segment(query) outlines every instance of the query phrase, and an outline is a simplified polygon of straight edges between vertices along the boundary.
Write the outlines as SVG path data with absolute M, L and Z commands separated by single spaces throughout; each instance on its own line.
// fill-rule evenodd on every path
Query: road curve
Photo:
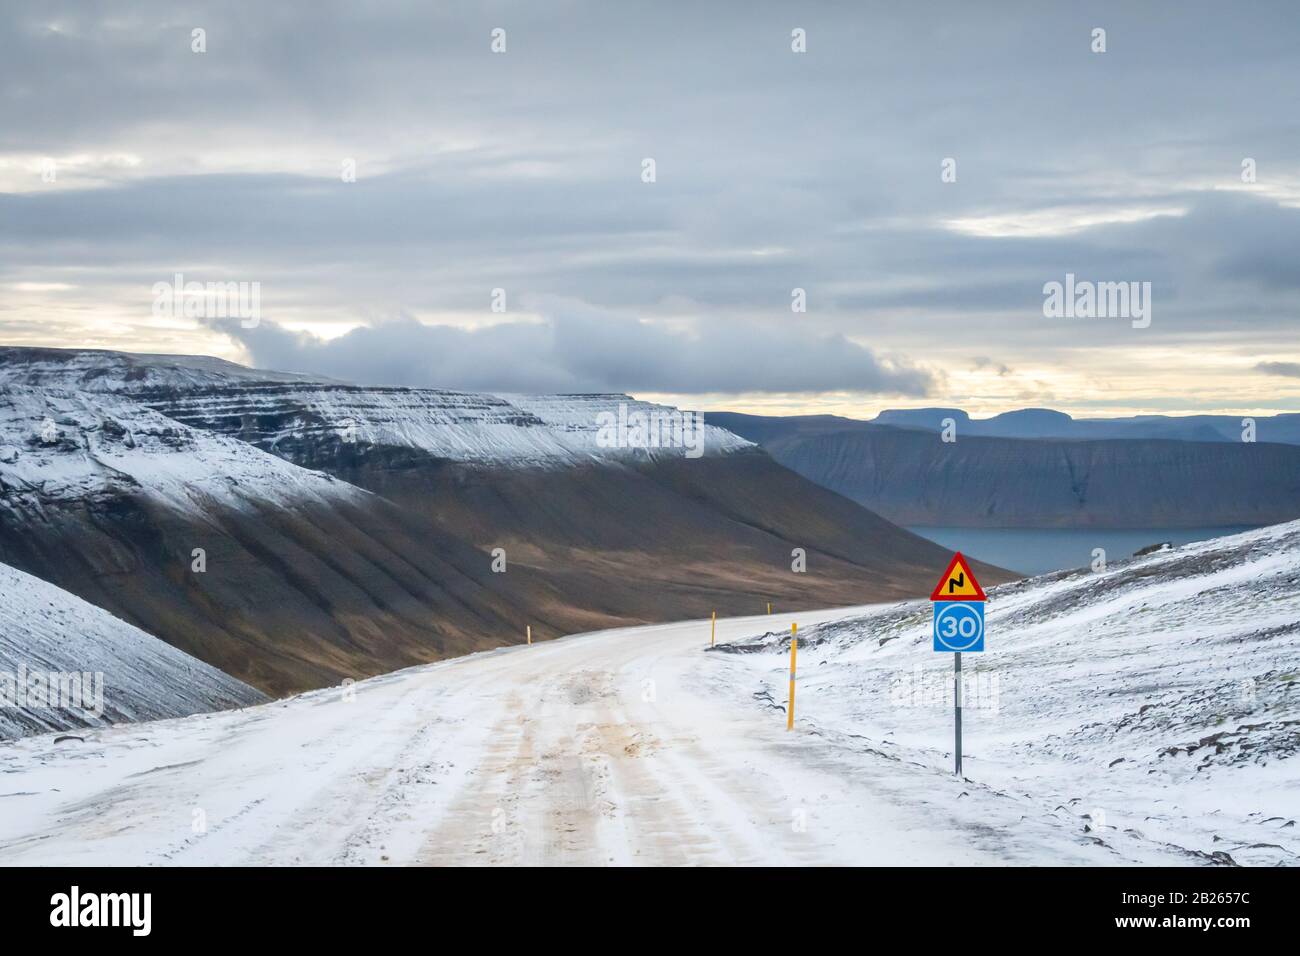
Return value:
M 709 621 L 604 631 L 475 655 L 236 712 L 118 727 L 55 744 L 51 735 L 0 745 L 0 860 L 12 864 L 726 865 L 1006 863 L 1017 849 L 995 835 L 972 835 L 971 822 L 919 805 L 912 794 L 962 784 L 928 769 L 874 759 L 799 726 L 787 733 L 783 711 L 736 692 L 733 656 L 708 652 Z M 853 612 L 842 610 L 719 620 L 718 642 L 791 625 L 809 625 Z

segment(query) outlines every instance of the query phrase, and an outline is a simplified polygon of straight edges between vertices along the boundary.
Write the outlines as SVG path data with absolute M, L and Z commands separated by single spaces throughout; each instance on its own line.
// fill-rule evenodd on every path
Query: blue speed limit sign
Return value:
M 937 601 L 933 603 L 934 613 L 934 639 L 933 650 L 937 652 L 982 652 L 984 648 L 984 603 L 975 601 Z

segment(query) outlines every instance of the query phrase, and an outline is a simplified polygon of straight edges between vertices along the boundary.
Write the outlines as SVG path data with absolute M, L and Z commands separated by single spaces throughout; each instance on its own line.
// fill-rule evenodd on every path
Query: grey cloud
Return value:
M 1300 378 L 1300 363 L 1288 362 L 1262 362 L 1255 366 L 1256 370 L 1268 374 L 1289 377 Z
M 972 363 L 976 369 L 991 369 L 996 372 L 999 376 L 1004 377 L 1011 374 L 1013 370 L 1006 364 L 998 362 L 987 356 L 977 356 Z
M 134 154 L 142 165 L 104 189 L 76 189 L 62 183 L 0 198 L 0 282 L 74 282 L 86 302 L 147 314 L 147 288 L 181 270 L 191 278 L 259 280 L 270 317 L 361 316 L 372 324 L 332 343 L 300 337 L 271 325 L 241 340 L 264 365 L 314 364 L 341 377 L 482 387 L 794 390 L 850 387 L 915 395 L 942 384 L 936 373 L 878 357 L 940 346 L 965 368 L 976 354 L 1024 368 L 1068 364 L 1067 345 L 1169 346 L 1230 331 L 1267 354 L 1283 354 L 1295 331 L 1300 209 L 1282 207 L 1264 188 L 1294 176 L 1300 126 L 1291 121 L 1300 20 L 1282 0 L 1234 8 L 1202 0 L 1168 11 L 1129 2 L 1094 3 L 1087 12 L 1026 1 L 1004 16 L 961 2 L 790 5 L 772 0 L 691 7 L 573 0 L 463 4 L 149 0 L 126 7 L 53 0 L 17 8 L 0 39 L 0 152 Z M 1139 340 L 1124 323 L 1065 326 L 1041 318 L 1041 285 L 1068 272 L 1090 279 L 1152 281 L 1155 321 Z M 954 234 L 944 221 L 990 215 L 1014 217 L 1065 206 L 1184 206 L 1188 216 L 1090 228 L 1068 236 L 999 238 Z M 495 286 L 512 298 L 589 303 L 595 317 L 559 309 L 540 325 L 521 322 L 475 331 L 375 316 L 482 313 Z M 1259 160 L 1260 192 L 1215 193 L 1211 185 L 1239 186 L 1239 160 Z M 0 334 L 26 335 L 33 315 L 0 313 Z M 343 185 L 336 172 L 344 155 L 359 160 L 359 181 Z M 488 30 L 507 27 L 510 53 L 488 53 Z M 1087 51 L 1091 26 L 1108 27 L 1110 52 Z M 191 27 L 208 29 L 208 54 L 189 52 Z M 789 30 L 808 29 L 809 53 L 790 53 Z M 807 289 L 809 313 L 791 315 L 791 288 Z M 639 182 L 643 156 L 658 160 L 658 182 Z M 939 161 L 957 159 L 958 182 L 940 183 Z M 516 383 L 486 381 L 487 369 Z
M 934 373 L 902 362 L 888 361 L 839 335 L 808 335 L 793 318 L 784 328 L 703 321 L 696 330 L 678 331 L 656 324 L 605 314 L 578 304 L 543 305 L 543 322 L 509 322 L 472 330 L 420 323 L 409 316 L 358 328 L 328 342 L 310 334 L 291 332 L 267 320 L 248 330 L 235 321 L 218 320 L 212 324 L 245 347 L 258 367 L 313 373 L 361 383 L 448 387 L 482 391 L 625 391 L 691 393 L 744 391 L 802 393 L 836 390 L 923 397 L 934 384 Z
M 794 243 L 773 224 L 736 242 L 692 231 L 693 215 L 638 196 L 638 189 L 606 180 L 478 183 L 459 162 L 458 175 L 394 174 L 347 185 L 298 176 L 230 175 L 149 180 L 115 188 L 0 196 L 0 274 L 19 280 L 83 267 L 90 282 L 107 269 L 144 287 L 196 263 L 219 265 L 222 277 L 262 281 L 266 295 L 338 303 L 356 312 L 482 309 L 492 288 L 503 287 L 513 295 L 552 295 L 650 314 L 666 299 L 683 299 L 733 319 L 788 313 L 791 288 L 806 288 L 810 305 L 807 323 L 824 333 L 859 334 L 866 319 L 906 311 L 928 314 L 957 341 L 970 329 L 954 316 L 981 315 L 980 335 L 990 327 L 1022 328 L 1028 337 L 1054 334 L 1039 321 L 1043 283 L 1070 273 L 1095 280 L 1151 281 L 1155 289 L 1158 334 L 1248 324 L 1252 331 L 1294 327 L 1293 290 L 1300 273 L 1289 252 L 1300 243 L 1300 212 L 1248 194 L 1181 195 L 1187 216 L 1097 227 L 1071 236 L 995 238 L 955 234 L 936 224 L 840 233 L 832 220 Z

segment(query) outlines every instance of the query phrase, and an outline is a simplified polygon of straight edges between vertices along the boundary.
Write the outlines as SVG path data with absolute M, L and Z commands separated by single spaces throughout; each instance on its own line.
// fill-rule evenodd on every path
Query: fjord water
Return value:
M 1091 566 L 1095 548 L 1104 548 L 1107 562 L 1131 557 L 1135 551 L 1163 542 L 1179 545 L 1251 530 L 1252 526 L 1232 526 L 1189 528 L 1060 529 L 928 527 L 912 526 L 909 530 L 954 551 L 961 551 L 967 556 L 1028 575 L 1040 574 L 1052 571 Z

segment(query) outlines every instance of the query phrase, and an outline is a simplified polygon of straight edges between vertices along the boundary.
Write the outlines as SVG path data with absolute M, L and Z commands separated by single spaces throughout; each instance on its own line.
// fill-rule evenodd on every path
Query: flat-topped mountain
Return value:
M 960 408 L 884 409 L 870 423 L 940 432 L 945 419 L 953 419 L 958 436 L 1014 438 L 1052 438 L 1066 440 L 1140 439 L 1240 443 L 1245 425 L 1241 415 L 1200 415 L 1178 416 L 1148 415 L 1109 418 L 1077 419 L 1065 413 L 1046 408 L 1029 408 L 1010 411 L 986 418 L 973 418 Z M 1256 441 L 1272 443 L 1300 444 L 1300 412 L 1253 418 Z M 840 418 L 839 423 L 850 423 L 857 420 Z
M 202 358 L 131 356 L 100 352 L 6 349 L 0 357 L 0 560 L 48 580 L 267 692 L 280 694 L 522 640 L 529 625 L 537 639 L 596 628 L 719 615 L 852 604 L 923 594 L 946 563 L 945 551 L 779 465 L 751 442 L 688 413 L 615 395 L 508 396 L 316 382 Z M 658 445 L 644 440 L 650 422 L 659 422 Z M 1011 577 L 1006 571 L 981 569 L 991 583 Z
M 1300 447 L 1280 443 L 1141 439 L 1080 440 L 1047 438 L 1017 439 L 971 436 L 959 422 L 955 442 L 944 442 L 937 431 L 822 416 L 779 418 L 712 412 L 709 419 L 761 444 L 780 464 L 903 525 L 981 527 L 1202 527 L 1270 524 L 1300 517 Z

